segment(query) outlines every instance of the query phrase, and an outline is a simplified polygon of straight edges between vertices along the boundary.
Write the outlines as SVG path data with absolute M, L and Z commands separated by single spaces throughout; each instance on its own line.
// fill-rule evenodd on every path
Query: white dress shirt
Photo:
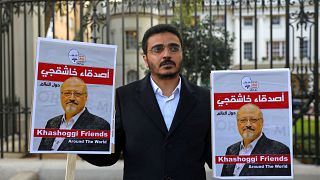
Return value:
M 157 100 L 159 106 L 167 128 L 169 130 L 173 120 L 180 97 L 181 82 L 181 78 L 179 76 L 179 82 L 177 86 L 170 96 L 165 96 L 162 91 L 152 79 L 150 75 L 150 78 L 151 84 Z
M 240 156 L 245 155 L 251 155 L 252 151 L 256 145 L 259 139 L 261 138 L 262 134 L 261 132 L 260 136 L 253 141 L 246 147 L 244 147 L 243 141 L 241 141 L 239 154 Z M 241 172 L 245 164 L 246 163 L 237 163 L 234 170 L 233 174 L 238 177 Z
M 59 129 L 69 130 L 72 129 L 73 126 L 76 122 L 82 113 L 84 112 L 85 108 L 81 111 L 81 112 L 72 117 L 69 121 L 68 123 L 65 119 L 65 113 L 63 116 L 61 120 L 61 123 Z M 51 149 L 57 151 L 60 146 L 64 140 L 66 138 L 58 137 L 56 138 L 55 139 Z

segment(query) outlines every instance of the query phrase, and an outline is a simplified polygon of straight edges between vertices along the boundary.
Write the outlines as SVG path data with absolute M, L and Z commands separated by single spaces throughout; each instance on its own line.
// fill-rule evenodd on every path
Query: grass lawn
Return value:
M 312 118 L 308 119 L 307 118 L 303 119 L 303 124 L 301 119 L 298 119 L 295 126 L 297 127 L 294 127 L 293 125 L 293 134 L 297 134 L 299 138 L 302 134 L 302 129 L 304 132 L 304 136 L 308 136 L 310 133 L 310 137 L 315 137 L 315 120 Z M 320 133 L 320 129 L 319 127 L 319 131 Z M 319 124 L 320 126 L 320 123 Z
M 312 118 L 304 118 L 303 121 L 299 118 L 296 123 L 293 127 L 293 136 L 294 150 L 294 154 L 299 155 L 305 158 L 300 159 L 306 163 L 313 163 L 314 159 L 314 158 L 311 157 L 315 154 L 316 149 L 315 126 L 315 120 Z M 302 137 L 302 131 L 303 132 L 303 136 L 305 137 Z M 319 131 L 320 133 L 320 129 L 319 127 Z

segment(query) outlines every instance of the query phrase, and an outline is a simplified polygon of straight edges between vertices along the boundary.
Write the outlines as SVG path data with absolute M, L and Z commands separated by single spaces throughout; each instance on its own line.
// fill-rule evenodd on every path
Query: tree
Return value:
M 211 70 L 215 70 L 228 69 L 231 63 L 231 58 L 233 53 L 232 42 L 233 44 L 233 39 L 229 34 L 224 32 L 223 29 L 219 28 L 215 26 L 213 21 L 210 22 L 208 17 L 196 21 L 199 23 L 195 24 L 194 17 L 190 16 L 192 9 L 186 10 L 186 7 L 182 7 L 183 9 L 182 17 L 175 17 L 172 22 L 177 28 L 181 30 L 181 33 L 184 45 L 183 50 L 183 68 L 182 73 L 192 82 L 196 83 L 200 82 L 201 85 L 209 87 L 210 78 L 210 74 Z

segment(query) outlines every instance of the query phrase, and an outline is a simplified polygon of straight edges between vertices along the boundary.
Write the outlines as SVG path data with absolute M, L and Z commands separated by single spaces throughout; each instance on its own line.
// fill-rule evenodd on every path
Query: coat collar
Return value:
M 180 99 L 174 116 L 173 121 L 170 128 L 169 132 L 169 136 L 174 133 L 177 128 L 182 124 L 194 107 L 196 103 L 197 100 L 195 91 L 194 90 L 185 78 L 181 76 L 181 84 Z
M 180 99 L 169 131 L 167 130 L 160 108 L 158 104 L 150 82 L 150 73 L 141 80 L 139 85 L 136 90 L 136 96 L 137 100 L 144 110 L 145 112 L 153 122 L 159 129 L 163 135 L 167 136 L 167 137 L 174 133 L 174 132 L 181 124 L 186 118 L 189 113 L 190 113 L 196 102 L 195 92 L 186 79 L 181 75 L 181 86 Z
M 262 151 L 263 153 L 263 148 L 264 148 L 266 144 L 268 139 L 267 138 L 264 134 L 263 132 L 262 135 L 255 146 L 251 153 L 251 155 L 259 154 L 257 155 L 261 154 Z M 246 164 L 243 168 L 241 172 L 240 171 L 240 175 L 246 175 L 249 170 L 249 164 Z
M 139 103 L 145 112 L 148 116 L 159 129 L 163 135 L 166 135 L 168 131 L 167 130 L 164 120 L 162 116 L 160 108 L 158 104 L 152 88 L 151 86 L 150 79 L 150 74 L 146 76 L 141 80 L 139 85 L 136 90 L 136 99 Z

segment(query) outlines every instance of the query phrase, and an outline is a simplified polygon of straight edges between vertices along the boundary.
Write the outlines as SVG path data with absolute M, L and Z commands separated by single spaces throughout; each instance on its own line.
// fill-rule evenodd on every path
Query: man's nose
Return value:
M 70 97 L 68 98 L 72 99 L 76 99 L 76 97 L 74 93 L 71 93 Z
M 249 127 L 247 126 L 251 127 L 251 123 L 248 119 L 246 122 L 246 126 Z
M 167 47 L 165 47 L 163 51 L 163 57 L 171 57 L 171 52 L 169 48 Z

